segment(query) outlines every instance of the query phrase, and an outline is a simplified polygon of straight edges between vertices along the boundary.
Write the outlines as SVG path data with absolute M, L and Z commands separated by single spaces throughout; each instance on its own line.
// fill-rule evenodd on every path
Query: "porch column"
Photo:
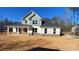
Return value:
M 19 35 L 19 27 L 17 27 L 17 35 Z
M 9 35 L 9 27 L 7 27 L 7 35 Z
M 16 27 L 13 27 L 13 31 L 15 34 L 16 30 Z
M 29 36 L 29 27 L 27 27 L 27 36 Z

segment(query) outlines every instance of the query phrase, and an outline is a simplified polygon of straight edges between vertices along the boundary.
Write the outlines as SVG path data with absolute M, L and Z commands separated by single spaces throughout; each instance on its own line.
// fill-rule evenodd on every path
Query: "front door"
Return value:
M 37 28 L 33 28 L 33 34 L 37 34 Z

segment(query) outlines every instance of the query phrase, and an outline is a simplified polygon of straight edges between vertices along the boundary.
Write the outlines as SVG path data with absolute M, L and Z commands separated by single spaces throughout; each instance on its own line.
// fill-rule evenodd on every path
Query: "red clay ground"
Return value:
M 2 35 L 1 33 L 0 38 L 0 50 L 3 51 L 24 51 L 37 47 L 47 48 L 52 49 L 57 49 L 63 51 L 70 51 L 79 50 L 79 40 L 78 39 L 74 40 L 76 39 L 68 39 L 67 36 L 60 36 L 62 37 L 56 36 L 39 36 L 41 35 L 35 36 L 12 36 Z

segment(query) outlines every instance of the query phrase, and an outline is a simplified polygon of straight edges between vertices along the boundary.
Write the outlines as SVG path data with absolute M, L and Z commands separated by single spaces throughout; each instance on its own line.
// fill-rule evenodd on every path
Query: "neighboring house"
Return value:
M 46 22 L 36 13 L 32 11 L 29 13 L 23 18 L 22 23 L 23 24 L 15 25 L 7 25 L 7 32 L 9 35 L 9 28 L 13 28 L 13 32 L 16 32 L 18 34 L 23 33 L 27 34 L 25 33 L 29 34 L 36 35 L 34 34 L 47 35 L 59 35 L 60 37 L 61 33 L 61 28 L 58 26 L 56 26 L 52 24 L 50 24 Z
M 72 34 L 75 35 L 79 35 L 79 24 L 77 25 L 72 27 Z
M 1 24 L 0 25 L 0 32 L 2 32 L 6 30 L 6 26 Z

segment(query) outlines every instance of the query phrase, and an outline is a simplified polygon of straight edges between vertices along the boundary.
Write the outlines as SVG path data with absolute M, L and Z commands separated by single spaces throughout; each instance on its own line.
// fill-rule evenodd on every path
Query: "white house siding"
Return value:
M 47 34 L 53 34 L 53 28 L 47 28 Z
M 47 33 L 48 34 L 53 34 L 53 28 L 47 28 Z M 45 28 L 41 28 L 41 32 L 39 33 L 44 34 L 46 34 L 46 33 L 43 32 L 45 32 Z
M 73 33 L 77 31 L 76 30 L 77 26 L 73 26 L 75 27 L 72 27 L 72 31 Z
M 33 28 L 37 28 L 37 33 L 40 34 L 41 34 L 41 30 L 40 26 L 33 26 Z
M 47 33 L 43 33 L 45 32 L 45 27 L 39 27 L 42 26 L 41 23 L 42 22 L 41 19 L 42 19 L 39 15 L 33 12 L 29 15 L 29 16 L 25 18 L 26 19 L 22 21 L 22 24 L 25 24 L 32 25 L 33 28 L 37 28 L 37 33 L 40 34 L 55 34 L 53 33 L 54 27 L 46 27 L 47 29 Z M 56 29 L 55 27 L 56 31 L 55 35 L 60 35 L 60 28 L 56 27 Z M 33 24 L 34 19 L 35 20 L 37 20 L 37 24 Z M 32 16 L 34 16 L 30 19 L 28 19 Z M 25 23 L 25 20 L 27 20 L 27 23 Z M 35 16 L 32 15 L 36 14 Z
M 36 26 L 40 26 L 41 24 L 41 18 L 37 15 L 35 15 L 30 21 L 30 25 Z M 33 24 L 34 19 L 35 20 L 37 20 L 37 24 Z
M 26 19 L 22 21 L 22 24 L 34 25 L 40 26 L 41 24 L 41 20 L 42 18 L 36 14 L 37 13 L 31 12 L 33 13 L 28 16 L 29 17 L 24 18 Z M 37 24 L 33 24 L 33 22 L 32 24 L 33 20 L 37 20 Z M 30 17 L 34 15 L 35 13 L 36 15 L 30 20 L 29 19 Z M 27 23 L 25 23 L 25 20 L 27 20 Z
M 37 29 L 37 33 L 40 34 L 41 34 L 41 28 L 39 26 Z
M 38 31 L 38 33 L 42 34 L 46 34 L 51 35 L 60 35 L 60 28 L 56 28 L 56 33 L 54 34 L 53 31 L 54 28 L 47 28 L 47 33 L 43 33 L 45 32 L 45 28 L 39 28 Z
M 61 28 L 56 28 L 56 35 L 60 35 L 60 31 L 61 33 L 60 29 Z
M 44 28 L 41 28 L 41 32 L 39 33 L 44 34 L 46 34 L 44 32 Z
M 22 24 L 26 24 L 24 20 L 22 20 Z
M 28 34 L 32 34 L 32 30 L 30 30 L 29 29 Z
M 30 15 L 23 20 L 22 19 L 22 24 L 26 24 L 25 21 L 26 20 L 28 25 L 29 23 L 30 25 L 30 20 L 29 19 L 34 13 L 33 11 Z

